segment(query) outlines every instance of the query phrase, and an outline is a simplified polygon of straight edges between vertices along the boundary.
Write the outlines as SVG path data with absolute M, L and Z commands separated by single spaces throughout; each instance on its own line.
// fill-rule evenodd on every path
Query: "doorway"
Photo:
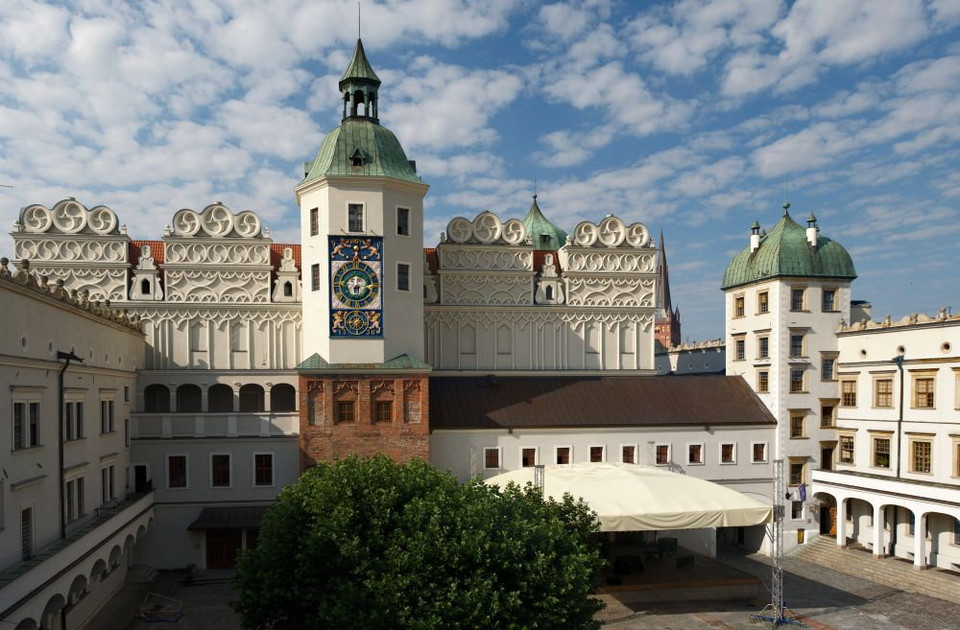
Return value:
M 228 529 L 226 530 L 210 530 L 206 532 L 206 565 L 208 569 L 231 569 L 235 567 L 236 556 L 242 546 L 242 529 Z

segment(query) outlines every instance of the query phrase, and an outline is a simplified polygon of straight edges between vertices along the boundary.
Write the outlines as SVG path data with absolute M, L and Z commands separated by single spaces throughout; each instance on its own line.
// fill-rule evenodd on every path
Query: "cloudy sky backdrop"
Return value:
M 875 318 L 960 306 L 960 150 L 960 0 L 682 0 L 664 3 L 598 0 L 548 4 L 522 0 L 363 0 L 362 35 L 369 58 L 382 80 L 380 121 L 395 132 L 431 189 L 426 204 L 426 243 L 432 246 L 450 218 L 491 209 L 505 218 L 524 216 L 536 183 L 543 212 L 564 228 L 611 213 L 665 232 L 674 301 L 682 309 L 684 340 L 718 338 L 724 329 L 720 281 L 725 263 L 748 242 L 748 228 L 755 218 L 769 229 L 782 213 L 784 177 L 788 175 L 791 212 L 800 223 L 813 210 L 824 234 L 848 246 L 860 274 L 853 296 L 873 302 Z M 298 241 L 293 189 L 324 135 L 339 123 L 338 81 L 358 36 L 355 0 L 143 0 L 138 2 L 2 0 L 0 7 L 0 185 L 0 223 L 7 232 L 24 205 L 75 197 L 89 207 L 102 203 L 116 210 L 134 238 L 157 238 L 178 208 L 200 209 L 214 201 L 260 213 L 277 241 Z

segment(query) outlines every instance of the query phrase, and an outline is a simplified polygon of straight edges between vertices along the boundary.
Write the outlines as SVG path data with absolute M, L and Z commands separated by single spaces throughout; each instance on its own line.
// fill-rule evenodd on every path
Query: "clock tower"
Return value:
M 304 164 L 304 177 L 294 190 L 300 211 L 303 286 L 302 349 L 306 360 L 298 367 L 301 375 L 301 439 L 305 466 L 318 459 L 384 452 L 399 460 L 426 456 L 426 403 L 428 366 L 423 363 L 423 199 L 429 187 L 416 174 L 415 162 L 408 160 L 395 134 L 378 123 L 380 81 L 367 58 L 359 39 L 351 62 L 339 82 L 343 122 L 325 137 L 314 159 Z

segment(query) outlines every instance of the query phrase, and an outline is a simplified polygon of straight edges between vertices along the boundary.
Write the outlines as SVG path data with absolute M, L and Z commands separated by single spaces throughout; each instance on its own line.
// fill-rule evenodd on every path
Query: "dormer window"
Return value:
M 549 245 L 550 243 L 550 235 L 548 234 L 541 234 L 540 237 L 540 244 L 543 245 Z
M 356 148 L 350 158 L 353 167 L 363 167 L 366 161 L 364 153 L 360 148 Z

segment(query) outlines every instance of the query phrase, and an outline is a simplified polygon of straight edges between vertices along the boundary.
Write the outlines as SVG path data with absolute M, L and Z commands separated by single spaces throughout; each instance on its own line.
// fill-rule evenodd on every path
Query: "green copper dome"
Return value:
M 527 236 L 533 244 L 536 251 L 552 251 L 560 249 L 566 243 L 567 233 L 550 222 L 542 213 L 537 203 L 537 195 L 534 195 L 532 204 L 527 214 L 523 220 Z
M 791 277 L 853 279 L 857 277 L 853 262 L 845 248 L 838 243 L 822 236 L 818 236 L 816 249 L 807 242 L 805 228 L 794 221 L 787 212 L 768 234 L 761 236 L 759 248 L 752 253 L 749 245 L 738 253 L 725 269 L 721 289 L 727 289 L 774 277 Z M 759 230 L 758 224 L 754 229 Z
M 382 83 L 373 69 L 366 56 L 361 40 L 358 38 L 354 54 L 349 65 L 340 80 L 340 88 L 343 89 L 343 84 L 353 80 L 365 80 L 378 86 Z
M 313 161 L 305 163 L 305 173 L 304 182 L 323 176 L 378 176 L 391 177 L 418 183 L 422 182 L 413 165 L 407 158 L 399 141 L 390 130 L 367 119 L 356 118 L 346 120 L 324 138 L 316 157 Z

